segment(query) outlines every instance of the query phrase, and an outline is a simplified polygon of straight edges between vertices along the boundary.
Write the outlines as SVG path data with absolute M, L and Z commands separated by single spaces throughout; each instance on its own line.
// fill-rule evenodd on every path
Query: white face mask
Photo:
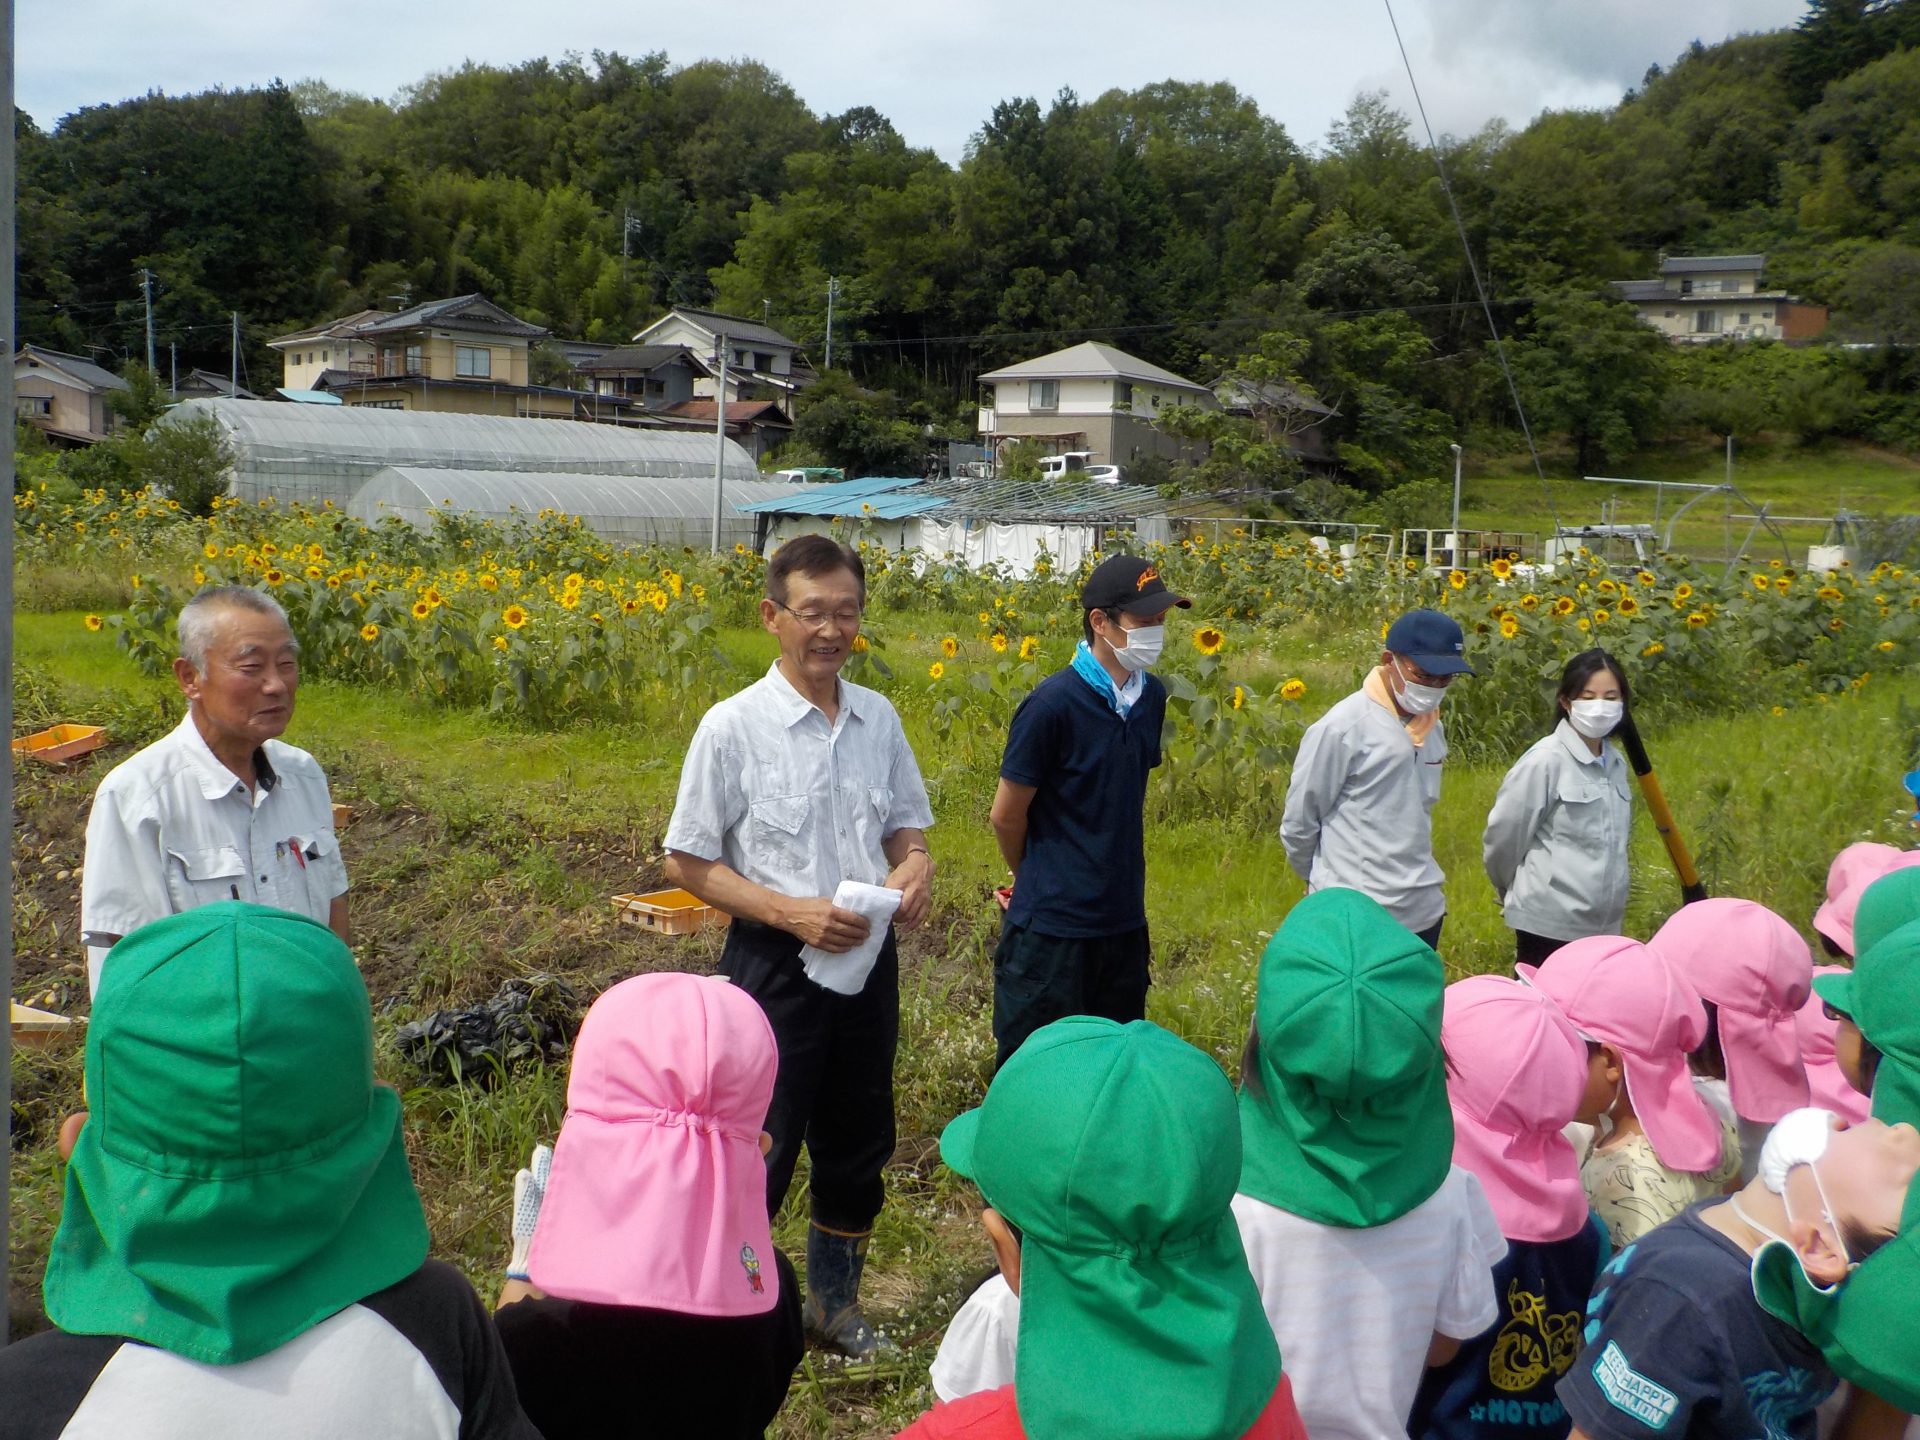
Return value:
M 1832 1133 L 1833 1115 L 1826 1110 L 1815 1107 L 1804 1107 L 1790 1112 L 1775 1123 L 1765 1140 L 1758 1163 L 1757 1174 L 1770 1192 L 1784 1195 L 1789 1173 L 1796 1165 L 1815 1165 L 1825 1155 Z
M 1124 631 L 1126 642 L 1125 647 L 1109 644 L 1118 662 L 1130 672 L 1136 673 L 1150 670 L 1162 653 L 1165 636 L 1165 624 L 1157 624 Z
M 1436 710 L 1445 698 L 1446 687 L 1429 686 L 1409 680 L 1401 670 L 1396 659 L 1391 666 L 1402 684 L 1395 697 L 1401 709 L 1411 715 L 1422 715 Z
M 1602 739 L 1617 727 L 1624 715 L 1624 703 L 1618 700 L 1579 699 L 1571 702 L 1568 711 L 1569 720 L 1573 728 L 1581 735 L 1589 739 Z

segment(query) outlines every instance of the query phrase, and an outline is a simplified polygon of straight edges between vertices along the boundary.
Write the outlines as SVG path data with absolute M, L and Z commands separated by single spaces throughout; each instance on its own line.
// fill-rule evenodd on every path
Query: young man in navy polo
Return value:
M 997 841 L 1015 880 L 994 962 L 994 1031 L 1000 1065 L 1037 1029 L 1067 1015 L 1092 1014 L 1124 1023 L 1143 1018 L 1151 958 L 1145 910 L 1144 797 L 1149 773 L 1159 765 L 1167 691 L 1149 672 L 1164 647 L 1166 613 L 1192 602 L 1169 591 L 1152 565 L 1136 556 L 1114 556 L 1097 567 L 1082 590 L 1084 637 L 1070 667 L 1044 680 L 1018 708 L 1011 726 L 991 815 Z

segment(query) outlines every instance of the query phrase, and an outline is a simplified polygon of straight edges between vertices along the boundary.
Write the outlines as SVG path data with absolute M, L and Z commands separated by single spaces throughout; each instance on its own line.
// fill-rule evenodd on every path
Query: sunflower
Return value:
M 584 577 L 581 572 L 576 571 L 568 574 L 565 578 L 563 588 L 569 591 L 578 591 L 584 587 Z
M 1492 573 L 1497 579 L 1504 580 L 1511 576 L 1513 567 L 1510 561 L 1504 557 L 1497 557 L 1491 562 L 1489 567 Z
M 1896 648 L 1895 642 L 1889 639 L 1878 642 L 1875 648 L 1882 652 L 1891 652 Z
M 1783 574 L 1775 577 L 1773 582 L 1777 593 L 1786 594 L 1790 592 L 1792 584 L 1791 575 Z
M 1643 569 L 1638 571 L 1635 578 L 1642 587 L 1650 587 L 1656 583 L 1657 576 Z
M 650 597 L 650 601 L 657 612 L 664 613 L 670 603 L 668 594 L 663 590 L 655 590 Z
M 360 636 L 364 642 L 370 643 L 377 639 L 380 632 L 379 626 L 375 623 L 369 622 L 362 626 L 359 632 Z
M 866 653 L 869 649 L 869 643 L 865 635 L 856 635 L 853 640 L 851 648 L 854 653 Z
M 1610 618 L 1609 612 L 1605 608 L 1600 608 L 1593 611 L 1592 616 L 1593 623 L 1596 625 L 1603 624 Z
M 1288 701 L 1296 701 L 1304 697 L 1307 692 L 1307 687 L 1304 681 L 1297 678 L 1291 678 L 1284 682 L 1280 689 L 1281 698 Z
M 1709 623 L 1708 615 L 1700 611 L 1693 611 L 1686 616 L 1686 623 L 1691 628 L 1700 628 Z
M 219 545 L 209 542 L 203 548 L 203 553 L 206 559 L 215 559 L 220 558 L 221 551 Z
M 483 591 L 492 592 L 497 590 L 499 581 L 496 576 L 490 573 L 483 573 L 477 579 L 477 584 Z
M 983 627 L 988 626 L 991 622 L 991 617 L 990 612 L 984 610 L 978 613 L 978 622 Z
M 953 659 L 957 655 L 958 645 L 956 637 L 949 635 L 940 640 L 940 649 L 943 656 L 948 659 Z
M 1587 617 L 1581 617 L 1576 621 L 1576 625 L 1579 630 L 1584 633 L 1590 631 L 1592 623 Z
M 1202 655 L 1210 656 L 1216 654 L 1224 647 L 1225 635 L 1215 627 L 1207 626 L 1196 631 L 1192 642 Z
M 1246 697 L 1244 688 L 1237 684 L 1233 690 L 1231 698 L 1231 707 L 1236 710 L 1243 708 Z
M 276 544 L 271 541 L 266 541 L 260 547 L 259 553 L 263 556 L 268 557 L 278 556 L 279 550 Z
M 1520 627 L 1517 618 L 1509 614 L 1501 618 L 1499 627 L 1502 638 L 1513 639 L 1519 632 Z
M 576 609 L 582 596 L 579 591 L 564 590 L 558 602 L 564 609 L 571 610 Z
M 309 564 L 305 570 L 305 576 L 309 579 L 318 579 L 323 577 L 325 573 L 323 566 L 316 564 Z
M 928 673 L 930 678 L 937 681 L 944 677 L 945 667 L 942 662 L 936 661 L 929 666 Z
M 1519 603 L 1523 609 L 1531 610 L 1537 607 L 1539 603 L 1539 598 L 1536 594 L 1528 593 L 1522 597 Z
M 1030 635 L 1023 638 L 1019 648 L 1019 657 L 1024 661 L 1031 661 L 1036 655 L 1040 647 L 1040 642 L 1038 637 Z
M 508 628 L 516 630 L 521 628 L 527 623 L 529 616 L 524 607 L 516 603 L 508 606 L 502 613 L 502 621 Z
M 411 613 L 415 619 L 424 619 L 430 616 L 433 608 L 425 599 L 415 600 L 411 608 Z
M 1465 588 L 1468 578 L 1464 571 L 1455 569 L 1450 571 L 1448 581 L 1453 590 L 1460 590 Z
M 990 638 L 990 645 L 996 653 L 1005 653 L 1008 648 L 1008 639 L 1005 634 L 997 631 Z
M 1843 593 L 1836 587 L 1830 585 L 1820 587 L 1816 592 L 1816 598 L 1826 601 L 1836 601 L 1844 599 Z
M 497 635 L 492 638 L 492 643 L 494 648 L 499 651 L 506 651 L 509 647 L 509 643 L 506 635 Z
M 1639 606 L 1637 600 L 1629 594 L 1623 593 L 1618 598 L 1616 608 L 1618 613 L 1624 616 L 1631 616 L 1639 613 Z
M 1755 574 L 1750 577 L 1752 585 L 1759 592 L 1764 593 L 1768 591 L 1771 585 L 1770 578 L 1763 574 Z
M 1693 593 L 1693 587 L 1688 583 L 1683 581 L 1675 586 L 1673 594 L 1676 601 L 1685 601 L 1690 599 Z
M 1575 603 L 1572 597 L 1562 595 L 1555 600 L 1551 608 L 1553 614 L 1562 617 L 1571 614 L 1575 608 Z
M 104 626 L 104 619 L 99 614 L 89 614 L 84 617 L 83 623 L 88 630 L 94 632 L 99 632 Z
M 1844 622 L 1840 617 L 1836 616 L 1827 621 L 1829 630 L 1836 633 L 1844 628 Z

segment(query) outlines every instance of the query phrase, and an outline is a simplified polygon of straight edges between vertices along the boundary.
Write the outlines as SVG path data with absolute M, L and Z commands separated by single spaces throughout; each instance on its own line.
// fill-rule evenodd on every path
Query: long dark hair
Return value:
M 1609 671 L 1620 686 L 1623 709 L 1622 725 L 1630 717 L 1632 700 L 1629 682 L 1618 660 L 1603 648 L 1596 647 L 1574 655 L 1566 664 L 1555 697 L 1549 730 L 1555 729 L 1568 712 L 1567 707 L 1587 685 L 1593 676 L 1601 670 Z

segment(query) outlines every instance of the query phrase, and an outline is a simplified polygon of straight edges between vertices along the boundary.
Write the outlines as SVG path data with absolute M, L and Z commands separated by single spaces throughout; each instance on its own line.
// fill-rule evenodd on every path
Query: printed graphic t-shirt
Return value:
M 1611 1248 L 1603 1225 L 1590 1212 L 1587 1226 L 1574 1235 L 1554 1242 L 1508 1241 L 1508 1255 L 1493 1267 L 1494 1286 L 1505 1319 L 1465 1345 L 1451 1362 L 1425 1372 L 1408 1427 L 1413 1440 L 1560 1440 L 1568 1434 L 1569 1420 L 1553 1389 L 1582 1349 L 1586 1303 Z
M 1585 1346 L 1556 1392 L 1575 1425 L 1594 1440 L 1641 1440 L 1645 1437 L 1697 1440 L 1812 1440 L 1816 1433 L 1815 1409 L 1838 1383 L 1817 1349 L 1791 1328 L 1762 1310 L 1751 1292 L 1749 1255 L 1702 1220 L 1697 1206 L 1625 1248 L 1607 1265 L 1588 1305 Z

